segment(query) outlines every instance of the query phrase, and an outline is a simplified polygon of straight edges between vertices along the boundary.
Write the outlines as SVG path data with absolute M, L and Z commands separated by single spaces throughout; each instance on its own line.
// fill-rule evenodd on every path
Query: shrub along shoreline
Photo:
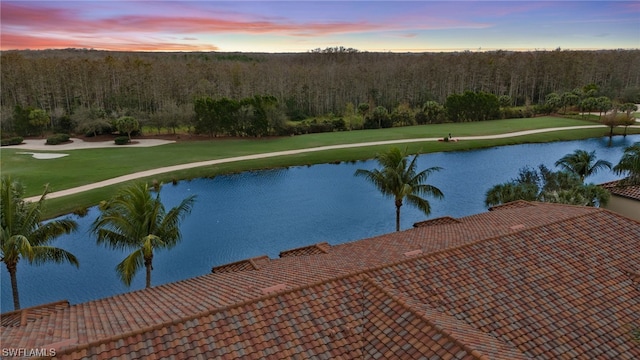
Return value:
M 271 152 L 331 145 L 414 138 L 444 137 L 451 133 L 453 137 L 500 134 L 525 130 L 595 124 L 588 121 L 551 117 L 543 118 L 499 120 L 476 123 L 440 124 L 387 129 L 318 134 L 278 138 L 267 138 L 248 140 L 215 139 L 210 141 L 189 141 L 149 148 L 101 149 L 71 150 L 71 156 L 51 162 L 38 161 L 16 154 L 20 149 L 3 149 L 2 171 L 19 179 L 27 186 L 26 196 L 38 195 L 45 183 L 49 183 L 52 190 L 57 191 L 137 172 L 161 167 L 200 161 Z M 157 175 L 131 181 L 157 181 L 168 183 L 180 180 L 214 176 L 222 174 L 262 169 L 370 159 L 378 152 L 386 150 L 390 145 L 340 149 L 213 165 Z M 468 150 L 496 146 L 582 139 L 608 135 L 607 127 L 574 130 L 566 130 L 489 140 L 468 140 L 457 142 L 438 142 L 430 141 L 402 144 L 412 153 L 421 153 Z M 128 183 L 119 184 L 53 199 L 47 201 L 46 217 L 53 217 L 75 211 L 79 212 L 108 198 L 118 188 Z M 628 134 L 639 134 L 640 129 L 631 127 Z

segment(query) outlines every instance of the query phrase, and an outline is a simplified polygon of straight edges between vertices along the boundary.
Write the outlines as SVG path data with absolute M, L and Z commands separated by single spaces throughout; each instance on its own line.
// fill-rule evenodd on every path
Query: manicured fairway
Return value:
M 216 139 L 209 141 L 182 142 L 150 148 L 123 148 L 89 149 L 65 151 L 71 155 L 63 158 L 48 160 L 38 160 L 26 155 L 15 154 L 23 150 L 2 148 L 2 175 L 10 174 L 27 185 L 27 196 L 37 195 L 42 189 L 43 184 L 49 183 L 53 192 L 140 171 L 172 165 L 253 154 L 331 145 L 398 139 L 443 137 L 451 133 L 454 137 L 497 134 L 533 129 L 582 125 L 594 125 L 593 122 L 561 118 L 543 117 L 531 119 L 516 119 L 469 123 L 445 124 L 418 126 L 387 129 L 328 133 L 276 138 L 256 139 Z M 390 146 L 386 145 L 362 148 L 343 149 L 231 163 L 179 171 L 152 177 L 164 182 L 188 178 L 214 176 L 218 174 L 253 169 L 373 158 L 374 154 Z M 607 128 L 597 129 L 583 129 L 531 135 L 502 139 L 463 141 L 456 143 L 422 142 L 405 145 L 413 152 L 428 152 L 473 149 L 482 147 L 529 142 L 542 142 L 604 136 L 607 132 Z M 71 211 L 77 208 L 92 205 L 107 197 L 120 184 L 114 186 L 48 201 L 48 215 L 56 215 Z M 640 129 L 629 129 L 629 133 L 639 133 Z

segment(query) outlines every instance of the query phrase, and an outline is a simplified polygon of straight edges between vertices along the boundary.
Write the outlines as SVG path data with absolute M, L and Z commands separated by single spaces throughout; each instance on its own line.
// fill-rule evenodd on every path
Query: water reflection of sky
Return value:
M 393 201 L 382 197 L 376 189 L 364 179 L 352 176 L 357 168 L 373 169 L 377 164 L 373 161 L 316 165 L 242 173 L 181 182 L 176 185 L 167 184 L 161 192 L 167 208 L 174 206 L 191 193 L 198 196 L 193 213 L 182 222 L 183 242 L 171 251 L 159 252 L 154 258 L 153 284 L 157 285 L 208 273 L 213 266 L 265 254 L 276 258 L 280 251 L 324 241 L 337 244 L 394 231 L 395 211 Z M 432 175 L 427 182 L 440 188 L 446 196 L 444 200 L 431 200 L 432 212 L 430 218 L 449 215 L 459 217 L 486 211 L 483 195 L 491 186 L 514 178 L 521 167 L 543 164 L 551 168 L 560 157 L 577 149 L 595 150 L 597 157 L 617 164 L 625 147 L 640 140 L 640 134 L 625 138 L 615 137 L 612 148 L 607 146 L 608 138 L 544 144 L 518 145 L 471 151 L 427 154 L 419 156 L 419 169 L 440 165 L 444 169 Z M 142 288 L 144 284 L 144 274 L 140 272 L 129 289 L 120 284 L 113 269 L 125 254 L 95 246 L 95 238 L 88 233 L 89 226 L 99 212 L 93 207 L 87 216 L 78 220 L 81 228 L 77 233 L 57 239 L 56 245 L 72 251 L 80 260 L 80 270 L 68 265 L 47 265 L 35 267 L 19 263 L 18 278 L 23 307 L 65 299 L 75 303 Z M 410 228 L 414 222 L 424 220 L 425 216 L 414 208 L 403 206 L 401 228 Z M 12 310 L 8 272 L 2 267 L 2 312 Z M 617 178 L 613 173 L 605 172 L 586 180 L 598 184 Z

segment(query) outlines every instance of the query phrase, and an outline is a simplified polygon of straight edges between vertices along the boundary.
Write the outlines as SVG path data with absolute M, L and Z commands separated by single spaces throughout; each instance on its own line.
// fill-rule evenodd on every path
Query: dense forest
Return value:
M 311 117 L 352 115 L 383 107 L 391 112 L 399 108 L 425 109 L 425 104 L 444 104 L 452 94 L 462 94 L 466 91 L 495 95 L 510 106 L 525 106 L 543 103 L 550 93 L 560 94 L 591 86 L 598 94 L 620 103 L 640 103 L 640 50 L 564 51 L 511 52 L 507 51 L 440 53 L 373 53 L 341 48 L 326 48 L 303 53 L 264 54 L 260 53 L 178 53 L 112 52 L 78 49 L 31 51 L 6 51 L 1 53 L 1 96 L 0 100 L 3 130 L 8 131 L 12 118 L 20 116 L 20 109 L 45 110 L 53 126 L 61 119 L 73 119 L 76 124 L 95 119 L 126 115 L 136 116 L 143 123 L 175 127 L 193 122 L 198 99 L 212 100 L 229 99 L 249 107 L 267 100 L 271 107 L 276 106 L 285 120 L 300 120 Z

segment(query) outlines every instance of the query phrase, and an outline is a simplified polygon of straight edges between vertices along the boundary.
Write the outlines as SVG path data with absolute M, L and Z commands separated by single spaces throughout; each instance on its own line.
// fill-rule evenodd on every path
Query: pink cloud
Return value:
M 303 42 L 313 48 L 316 43 L 336 42 L 340 35 L 357 34 L 363 36 L 347 37 L 351 42 L 368 36 L 404 38 L 407 44 L 423 39 L 425 30 L 474 30 L 500 26 L 502 31 L 514 23 L 527 24 L 529 10 L 536 20 L 543 21 L 548 9 L 560 15 L 579 6 L 577 2 L 536 2 L 514 1 L 506 2 L 484 1 L 364 2 L 310 2 L 304 5 L 299 2 L 273 2 L 237 3 L 161 1 L 155 2 L 117 1 L 38 2 L 2 0 L 0 4 L 1 12 L 0 32 L 2 41 L 0 49 L 81 47 L 111 50 L 173 50 L 180 51 L 217 50 L 216 46 L 207 45 L 207 41 L 226 42 L 230 48 L 238 45 L 240 41 L 260 43 L 270 41 L 274 49 L 285 43 L 298 45 Z M 638 14 L 640 3 L 629 2 L 608 7 L 609 18 L 595 17 L 599 21 L 611 18 L 611 9 Z M 594 17 L 555 17 L 556 23 L 566 24 L 572 21 L 593 21 Z M 234 37 L 216 37 L 222 34 L 251 35 Z M 592 11 L 601 7 L 584 5 L 584 9 Z M 509 37 L 508 31 L 503 31 L 500 37 Z M 627 16 L 617 22 L 632 20 Z M 266 35 L 277 35 L 277 40 Z
M 418 35 L 414 33 L 405 33 L 403 34 L 399 34 L 395 35 L 395 37 L 406 38 L 414 38 Z
M 35 25 L 46 28 L 55 27 L 70 21 L 76 22 L 75 15 L 72 10 L 47 7 L 43 8 L 35 9 L 28 6 L 24 6 L 11 3 L 1 3 L 2 26 L 28 26 Z
M 41 6 L 37 8 L 9 3 L 2 3 L 3 27 L 15 27 L 26 28 L 33 32 L 53 31 L 59 33 L 69 32 L 100 33 L 107 31 L 111 33 L 126 32 L 144 33 L 161 32 L 177 32 L 185 34 L 214 32 L 256 34 L 275 33 L 284 35 L 307 36 L 375 31 L 394 30 L 435 29 L 449 27 L 484 27 L 485 24 L 466 23 L 458 20 L 450 20 L 434 19 L 427 21 L 384 21 L 372 23 L 365 21 L 357 21 L 353 22 L 337 21 L 297 23 L 280 19 L 276 21 L 270 20 L 255 20 L 237 17 L 223 17 L 219 15 L 208 17 L 195 15 L 187 16 L 143 15 L 127 15 L 91 20 L 81 18 L 77 11 L 63 10 L 58 8 Z
M 136 42 L 129 39 L 111 40 L 110 42 L 97 40 L 89 37 L 85 39 L 59 39 L 55 38 L 3 33 L 0 37 L 2 50 L 25 49 L 40 50 L 44 49 L 67 48 L 91 48 L 101 50 L 126 51 L 215 51 L 220 49 L 214 45 L 192 44 L 188 44 L 171 42 L 153 41 L 144 41 Z
M 626 2 L 621 5 L 629 11 L 636 12 L 640 12 L 640 2 Z
M 59 48 L 76 47 L 81 48 L 86 46 L 71 42 L 68 40 L 55 39 L 43 37 L 39 37 L 26 35 L 14 34 L 3 32 L 0 36 L 2 50 L 21 49 L 36 49 Z
M 217 17 L 187 16 L 162 16 L 128 15 L 92 20 L 80 18 L 76 12 L 50 7 L 41 7 L 35 8 L 10 3 L 2 4 L 2 16 L 3 28 L 10 27 L 28 28 L 32 31 L 42 31 L 98 33 L 107 30 L 111 32 L 173 32 L 190 33 L 217 32 L 270 33 L 317 33 L 322 34 L 340 32 L 350 32 L 374 29 L 379 26 L 360 23 L 320 23 L 304 24 L 280 23 L 271 21 L 229 20 Z

